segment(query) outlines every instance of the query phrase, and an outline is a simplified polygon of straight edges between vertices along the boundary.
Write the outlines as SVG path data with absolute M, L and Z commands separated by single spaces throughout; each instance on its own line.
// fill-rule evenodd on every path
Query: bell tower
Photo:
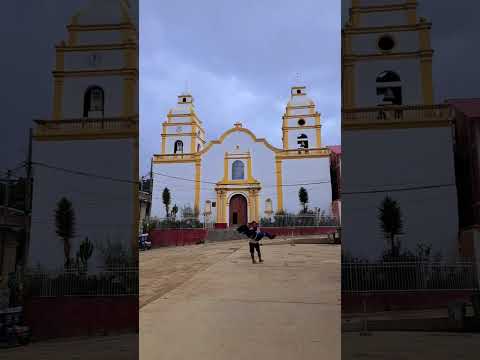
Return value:
M 430 44 L 430 34 L 431 24 L 424 19 L 417 17 L 417 0 L 352 0 L 349 20 L 342 30 L 342 105 L 345 109 L 383 105 L 433 105 L 432 64 L 433 51 Z
M 321 132 L 320 115 L 316 110 L 315 104 L 307 95 L 306 87 L 297 85 L 291 88 L 291 96 L 282 119 L 283 119 L 282 134 L 283 132 L 283 150 L 302 149 L 321 148 Z
M 162 154 L 192 154 L 201 151 L 206 143 L 205 134 L 202 123 L 195 113 L 193 96 L 187 91 L 178 95 L 177 105 L 168 112 L 167 116 L 167 120 L 163 122 L 162 141 Z

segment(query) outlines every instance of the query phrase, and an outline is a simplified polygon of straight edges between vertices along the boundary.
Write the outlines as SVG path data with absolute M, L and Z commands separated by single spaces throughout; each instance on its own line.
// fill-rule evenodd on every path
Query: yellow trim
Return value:
M 195 144 L 196 136 L 197 138 L 196 129 L 196 125 L 194 124 L 192 124 L 191 131 L 190 152 L 192 153 L 196 152 Z
M 115 132 L 107 133 L 103 132 L 81 133 L 70 133 L 48 134 L 41 134 L 37 133 L 33 135 L 33 138 L 38 141 L 60 141 L 83 140 L 90 140 L 111 139 L 138 138 L 138 132 L 134 131 L 129 132 Z
M 201 166 L 201 160 L 200 158 L 196 158 L 195 163 L 195 192 L 194 207 L 198 213 L 199 215 L 200 213 L 200 196 Z
M 222 144 L 226 137 L 235 132 L 242 132 L 250 136 L 254 142 L 262 143 L 268 148 L 274 152 L 281 152 L 282 150 L 271 145 L 266 139 L 262 138 L 257 138 L 249 129 L 243 128 L 233 127 L 222 134 L 218 140 L 212 140 L 198 153 L 202 155 L 208 151 L 209 151 L 211 147 L 215 144 Z
M 229 178 L 228 173 L 229 175 L 229 163 L 228 154 L 229 153 L 225 152 L 224 163 L 224 175 L 223 182 L 227 182 Z
M 126 77 L 123 82 L 124 86 L 123 91 L 123 115 L 126 117 L 133 115 L 134 111 L 135 89 L 135 79 L 131 77 Z
M 125 23 L 109 24 L 78 24 L 78 23 L 67 25 L 67 30 L 75 32 L 78 31 L 106 31 L 127 30 L 131 30 L 136 31 L 135 26 L 130 22 L 123 22 Z
M 63 91 L 64 83 L 63 79 L 57 79 L 54 81 L 53 102 L 53 117 L 52 115 L 53 120 L 60 120 L 62 115 L 62 111 Z
M 319 115 L 315 117 L 316 126 L 315 124 L 316 134 L 316 147 L 319 148 L 321 147 L 321 128 L 320 117 Z
M 421 80 L 423 103 L 425 105 L 432 105 L 434 101 L 433 90 L 432 62 L 432 56 L 422 56 L 420 62 Z M 422 28 L 419 32 L 419 36 L 420 48 L 422 52 L 429 52 L 434 53 L 431 49 L 430 38 L 430 32 L 428 28 Z
M 217 190 L 216 193 L 217 205 L 216 218 L 216 222 L 219 223 L 226 223 L 226 192 L 223 190 Z
M 342 129 L 346 129 L 350 130 L 357 129 L 382 129 L 397 128 L 397 129 L 414 128 L 446 127 L 451 125 L 452 119 L 452 109 L 447 105 L 428 105 L 424 106 L 410 106 L 375 108 L 344 109 L 342 112 Z M 401 111 L 403 116 L 399 119 L 395 119 L 395 111 Z M 385 111 L 385 119 L 378 118 L 378 111 Z
M 435 121 L 430 121 L 426 122 L 418 121 L 395 121 L 380 123 L 342 123 L 342 130 L 372 130 L 395 129 L 425 128 L 440 127 L 450 127 L 452 124 L 452 122 L 448 120 L 439 120 Z
M 254 221 L 254 210 L 255 212 L 254 205 L 254 196 L 252 191 L 250 189 L 247 194 L 248 198 L 248 211 L 247 216 L 248 222 L 250 222 Z
M 124 50 L 136 50 L 137 48 L 136 43 L 121 43 L 99 44 L 72 45 L 62 44 L 56 46 L 56 50 L 60 52 L 96 52 L 101 51 Z
M 192 154 L 187 153 L 183 154 L 154 154 L 152 160 L 154 164 L 165 163 L 192 163 L 196 161 L 198 157 L 196 154 Z
M 349 55 L 344 57 L 344 61 L 359 61 L 363 60 L 384 59 L 397 59 L 420 58 L 425 57 L 430 58 L 433 56 L 433 50 L 419 50 L 421 51 L 403 52 L 373 53 L 369 54 L 353 55 Z
M 282 166 L 282 160 L 276 158 L 275 161 L 276 186 L 277 194 L 277 212 L 283 211 L 283 187 Z
M 191 125 L 195 123 L 193 122 L 163 122 L 162 126 L 163 125 L 164 127 L 168 127 L 185 126 L 193 126 Z M 195 125 L 198 126 L 198 124 Z
M 283 139 L 283 149 L 288 149 L 289 143 L 289 137 L 287 125 L 288 125 L 287 119 L 285 115 L 284 115 L 282 119 L 283 119 L 282 133 Z
M 380 26 L 372 27 L 347 27 L 343 29 L 343 32 L 348 35 L 357 34 L 363 34 L 384 33 L 397 32 L 414 31 L 418 31 L 425 28 L 430 29 L 432 24 L 427 22 L 421 22 L 423 23 L 418 23 L 414 25 L 407 24 L 407 25 Z
M 385 12 L 402 11 L 412 9 L 416 9 L 416 1 L 411 2 L 407 0 L 407 2 L 405 3 L 390 4 L 376 5 L 360 6 L 359 2 L 355 0 L 355 6 L 352 2 L 352 15 L 354 14 L 363 13 L 361 14 L 380 12 Z
M 253 178 L 252 163 L 252 159 L 249 153 L 249 156 L 247 160 L 247 177 L 249 182 L 252 182 L 257 181 Z
M 260 200 L 258 191 L 255 191 L 255 198 L 256 202 L 255 203 L 255 221 L 258 222 L 259 222 L 260 218 L 259 219 L 260 205 Z
M 113 69 L 91 70 L 80 70 L 58 71 L 53 71 L 54 78 L 73 77 L 85 77 L 108 76 L 130 76 L 137 77 L 138 73 L 137 69 L 133 68 L 125 68 L 123 69 Z
M 166 150 L 166 137 L 163 133 L 162 136 L 162 146 L 161 144 L 162 148 L 162 154 L 165 154 Z

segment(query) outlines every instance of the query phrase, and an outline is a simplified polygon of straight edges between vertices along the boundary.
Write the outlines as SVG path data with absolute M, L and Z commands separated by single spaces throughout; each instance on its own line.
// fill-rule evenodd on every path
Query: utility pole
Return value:
M 29 129 L 28 150 L 26 164 L 25 198 L 25 242 L 23 258 L 24 261 L 23 268 L 25 270 L 28 262 L 27 262 L 29 251 L 31 227 L 31 220 L 32 198 L 33 185 L 32 176 L 32 140 L 33 136 L 32 132 L 32 128 Z
M 6 174 L 6 182 L 4 196 L 3 202 L 6 209 L 7 208 L 9 207 L 10 200 L 9 202 L 10 193 L 11 175 L 11 170 L 7 170 Z

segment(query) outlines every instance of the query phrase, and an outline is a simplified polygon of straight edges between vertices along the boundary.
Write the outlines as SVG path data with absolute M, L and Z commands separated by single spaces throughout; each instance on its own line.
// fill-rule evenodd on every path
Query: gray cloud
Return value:
M 209 139 L 214 139 L 233 125 L 235 121 L 240 121 L 260 137 L 265 137 L 275 145 L 281 146 L 281 118 L 295 78 L 295 73 L 299 72 L 304 83 L 322 115 L 322 133 L 325 144 L 338 144 L 340 140 L 340 2 L 332 0 L 328 4 L 305 0 L 293 2 L 263 1 L 246 1 L 235 3 L 215 0 L 206 2 L 188 0 L 180 2 L 159 2 L 151 0 L 143 0 L 140 9 L 141 33 L 140 43 L 141 59 L 140 109 L 141 115 L 141 167 L 146 173 L 151 153 L 159 153 L 161 124 L 170 108 L 175 104 L 178 93 L 184 90 L 186 80 L 195 99 L 196 110 L 204 123 Z

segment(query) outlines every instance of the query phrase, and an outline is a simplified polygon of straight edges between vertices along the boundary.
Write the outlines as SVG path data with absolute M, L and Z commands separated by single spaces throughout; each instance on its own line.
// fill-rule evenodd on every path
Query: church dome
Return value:
M 76 23 L 79 25 L 118 24 L 130 21 L 130 15 L 129 0 L 90 0 L 87 6 L 76 14 Z

